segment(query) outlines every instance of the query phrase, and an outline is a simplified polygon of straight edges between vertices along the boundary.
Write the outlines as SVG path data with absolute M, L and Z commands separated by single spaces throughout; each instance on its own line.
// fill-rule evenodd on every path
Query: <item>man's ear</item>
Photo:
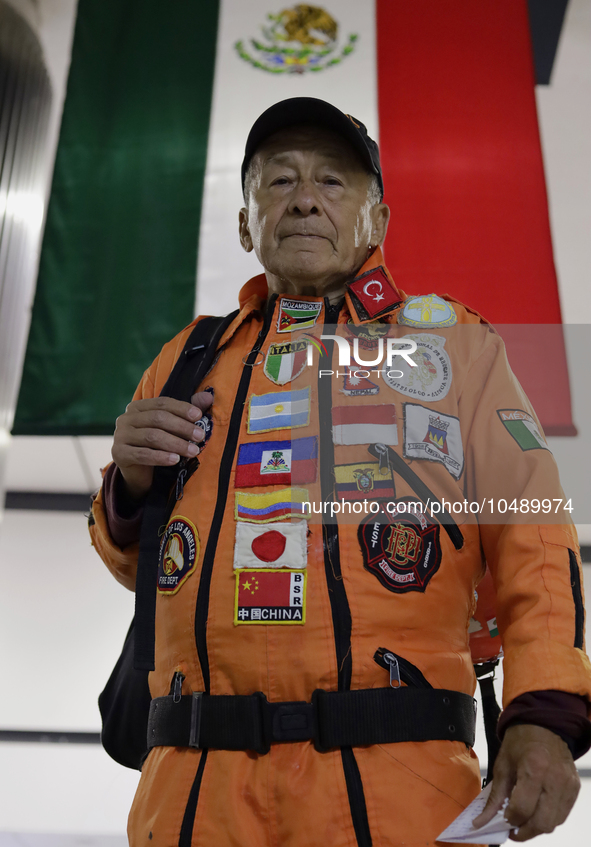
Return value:
M 371 209 L 372 223 L 372 231 L 371 244 L 377 246 L 383 244 L 386 236 L 390 214 L 389 206 L 382 203 L 374 205 Z
M 239 216 L 239 234 L 240 242 L 243 248 L 247 253 L 253 251 L 253 244 L 248 224 L 248 210 L 244 207 L 240 209 Z

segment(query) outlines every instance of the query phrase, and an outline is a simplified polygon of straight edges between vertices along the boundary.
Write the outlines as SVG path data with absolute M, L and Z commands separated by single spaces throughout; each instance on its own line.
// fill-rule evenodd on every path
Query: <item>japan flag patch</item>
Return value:
M 302 569 L 307 566 L 307 525 L 304 520 L 292 523 L 260 524 L 241 522 L 237 523 L 233 566 L 235 570 L 246 568 L 279 568 Z

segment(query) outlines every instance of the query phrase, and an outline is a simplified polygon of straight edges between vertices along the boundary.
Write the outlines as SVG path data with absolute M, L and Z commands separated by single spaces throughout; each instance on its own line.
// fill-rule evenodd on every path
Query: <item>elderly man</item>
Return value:
M 166 526 L 151 528 L 161 535 L 156 608 L 156 664 L 149 681 L 153 700 L 150 747 L 129 821 L 130 844 L 137 845 L 343 846 L 431 844 L 480 790 L 479 765 L 472 751 L 474 677 L 467 639 L 475 592 L 488 561 L 498 591 L 498 617 L 505 654 L 505 710 L 498 729 L 503 739 L 484 823 L 511 796 L 507 812 L 517 841 L 551 830 L 565 819 L 579 791 L 573 757 L 589 747 L 588 701 L 591 696 L 591 673 L 584 653 L 579 551 L 572 526 L 515 522 L 502 526 L 469 513 L 439 521 L 448 502 L 503 496 L 503 482 L 489 472 L 501 454 L 512 471 L 510 491 L 529 499 L 560 492 L 556 469 L 532 409 L 507 367 L 501 340 L 477 314 L 445 296 L 408 297 L 396 288 L 380 253 L 388 222 L 377 147 L 360 122 L 318 99 L 297 98 L 274 105 L 255 122 L 247 142 L 243 171 L 245 206 L 240 212 L 240 240 L 246 252 L 254 250 L 265 271 L 241 289 L 240 311 L 219 340 L 217 357 L 189 403 L 159 395 L 194 325 L 167 344 L 145 375 L 115 432 L 112 464 L 93 507 L 92 542 L 119 581 L 134 590 L 139 522 L 156 466 L 199 466 L 171 496 Z M 391 361 L 376 371 L 339 367 L 343 338 L 372 363 L 387 334 Z M 338 523 L 305 509 L 305 503 L 337 504 L 364 505 L 365 513 Z

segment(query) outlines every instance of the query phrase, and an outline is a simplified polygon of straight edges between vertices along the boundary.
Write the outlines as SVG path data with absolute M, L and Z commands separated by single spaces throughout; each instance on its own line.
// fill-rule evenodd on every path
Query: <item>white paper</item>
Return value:
M 492 788 L 492 781 L 484 789 L 466 809 L 445 829 L 437 839 L 437 841 L 453 843 L 482 844 L 503 844 L 508 838 L 513 826 L 504 818 L 504 810 L 508 802 L 508 797 L 504 802 L 503 807 L 487 824 L 479 828 L 474 828 L 472 823 L 479 814 L 483 811 Z

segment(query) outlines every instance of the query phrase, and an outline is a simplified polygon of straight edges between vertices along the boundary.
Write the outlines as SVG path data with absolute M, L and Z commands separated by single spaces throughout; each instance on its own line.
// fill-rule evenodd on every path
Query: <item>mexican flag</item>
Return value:
M 534 94 L 534 76 L 526 0 L 445 0 L 324 0 L 321 6 L 264 0 L 79 0 L 70 73 L 25 366 L 14 432 L 20 434 L 111 434 L 139 379 L 163 343 L 199 314 L 220 314 L 234 309 L 241 284 L 261 270 L 253 254 L 244 254 L 237 238 L 237 213 L 242 203 L 239 173 L 247 131 L 263 109 L 284 98 L 307 95 L 326 99 L 363 122 L 380 145 L 386 194 L 393 213 L 384 252 L 397 286 L 409 294 L 450 293 L 498 325 L 505 325 L 511 363 L 530 396 L 548 434 L 572 434 L 570 401 Z

